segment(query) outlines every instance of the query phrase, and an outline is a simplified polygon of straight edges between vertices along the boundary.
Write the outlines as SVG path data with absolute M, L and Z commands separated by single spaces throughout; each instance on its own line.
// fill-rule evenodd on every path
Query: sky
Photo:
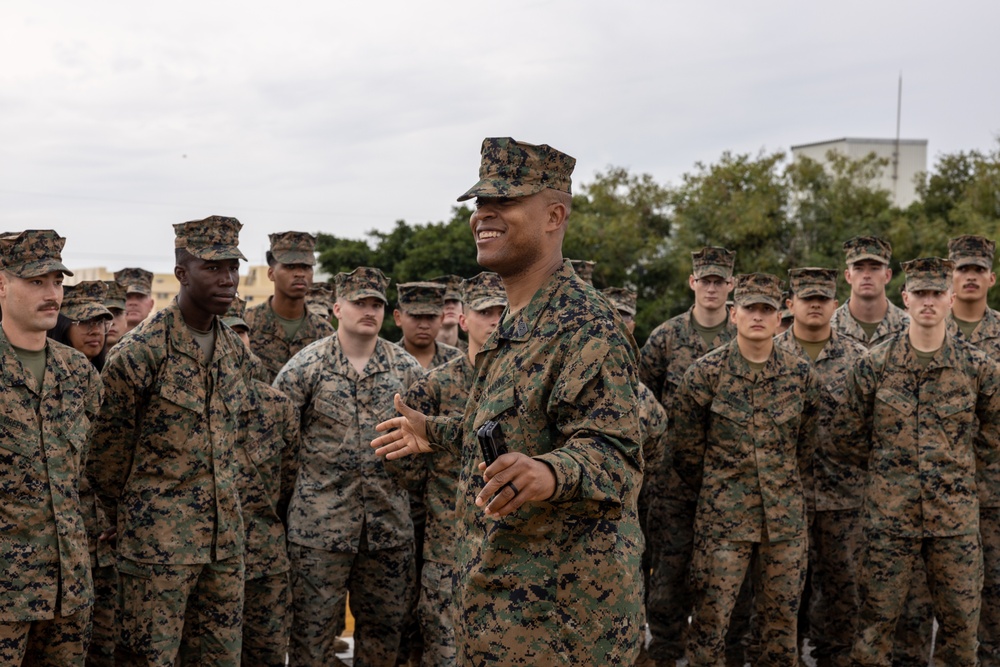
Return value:
M 485 136 L 509 136 L 531 143 L 547 143 L 576 157 L 575 185 L 615 165 L 674 185 L 699 162 L 712 163 L 726 152 L 788 151 L 789 146 L 844 137 L 895 137 L 898 76 L 903 76 L 901 137 L 929 140 L 928 158 L 961 150 L 993 150 L 1000 135 L 999 3 L 994 0 L 943 2 L 889 0 L 676 2 L 672 0 L 453 2 L 437 0 L 354 3 L 304 0 L 282 4 L 252 0 L 150 3 L 9 0 L 3 3 L 0 50 L 0 231 L 54 228 L 68 240 L 62 257 L 71 268 L 141 266 L 159 272 L 173 268 L 173 224 L 217 214 L 238 217 L 244 225 L 240 245 L 252 264 L 262 264 L 270 232 L 300 230 L 360 239 L 371 229 L 389 230 L 399 218 L 413 224 L 449 220 L 456 197 L 477 180 L 480 144 Z

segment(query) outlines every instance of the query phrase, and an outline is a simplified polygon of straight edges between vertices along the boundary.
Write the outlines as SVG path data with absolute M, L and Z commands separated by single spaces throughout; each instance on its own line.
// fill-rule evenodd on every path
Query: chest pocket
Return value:
M 203 392 L 191 386 L 182 384 L 169 380 L 161 385 L 159 393 L 160 398 L 180 408 L 201 414 L 204 409 L 204 401 Z
M 843 405 L 847 402 L 848 398 L 847 387 L 847 379 L 845 375 L 840 375 L 825 385 L 824 389 L 829 401 L 833 404 L 838 406 Z
M 775 423 L 779 425 L 784 424 L 796 418 L 800 417 L 803 409 L 803 403 L 800 396 L 795 396 L 780 403 L 769 405 L 769 411 Z
M 33 426 L 24 425 L 12 419 L 6 415 L 0 415 L 0 461 L 9 458 L 3 454 L 9 452 L 17 456 L 11 458 L 11 463 L 17 463 L 18 458 L 32 456 L 38 449 L 40 439 L 37 432 Z M 35 419 L 33 412 L 30 418 Z
M 913 402 L 891 387 L 882 387 L 877 391 L 874 409 L 874 425 L 873 432 L 881 439 L 890 443 L 903 429 L 906 421 L 910 419 L 915 409 Z
M 474 428 L 476 432 L 486 421 L 509 422 L 516 418 L 516 398 L 515 385 L 511 379 L 499 385 L 488 388 L 483 394 L 474 421 Z
M 326 421 L 339 425 L 344 428 L 352 426 L 354 422 L 354 413 L 350 410 L 342 403 L 333 402 L 330 397 L 320 396 L 313 401 L 312 408 L 317 418 Z

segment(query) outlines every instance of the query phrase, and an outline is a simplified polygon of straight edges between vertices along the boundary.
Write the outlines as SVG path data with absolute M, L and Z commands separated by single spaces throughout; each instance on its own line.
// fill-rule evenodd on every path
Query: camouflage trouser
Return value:
M 682 659 L 685 654 L 685 636 L 693 604 L 691 589 L 691 563 L 694 540 L 694 520 L 696 502 L 650 498 L 647 518 L 650 550 L 654 557 L 646 600 L 646 616 L 651 636 L 648 652 L 651 658 L 660 661 Z M 751 588 L 748 582 L 742 589 L 730 620 L 730 629 L 726 637 L 726 652 L 734 662 L 740 664 L 749 627 L 752 602 Z
M 933 632 L 934 614 L 933 605 L 929 588 L 926 567 L 922 561 L 918 561 L 912 573 L 907 597 L 904 603 L 895 630 L 893 659 L 892 663 L 893 667 L 925 667 L 930 663 L 933 647 Z
M 807 560 L 807 539 L 755 543 L 698 537 L 692 564 L 692 588 L 694 600 L 694 610 L 687 649 L 690 667 L 721 667 L 726 665 L 725 636 L 740 590 L 755 556 L 754 596 L 755 628 L 759 638 L 755 649 L 756 657 L 755 664 L 794 667 L 798 664 L 797 619 Z
M 244 584 L 244 564 L 241 556 L 208 564 L 176 565 L 143 564 L 119 558 L 117 563 L 119 579 L 118 605 L 120 618 L 114 660 L 118 666 L 174 667 L 178 665 L 199 665 L 234 666 L 239 664 Z
M 114 565 L 92 568 L 95 599 L 92 617 L 92 637 L 85 667 L 113 667 L 115 646 L 115 621 L 117 598 L 118 593 L 117 588 L 118 583 L 117 570 Z
M 424 667 L 442 667 L 456 664 L 454 621 L 455 614 L 454 597 L 455 574 L 453 565 L 426 560 L 423 565 L 420 594 L 417 613 L 423 639 L 423 650 L 420 663 Z
M 289 553 L 292 563 L 293 621 L 291 636 L 289 665 L 315 667 L 343 664 L 336 656 L 332 646 L 339 630 L 338 621 L 346 593 L 350 593 L 350 610 L 356 621 L 354 636 L 354 664 L 358 667 L 392 667 L 395 663 L 400 641 L 401 628 L 413 581 L 413 553 L 411 545 L 392 549 L 352 552 L 333 552 L 290 544 Z M 367 546 L 363 537 L 361 547 Z
M 925 563 L 935 613 L 939 623 L 935 651 L 935 663 L 942 665 L 975 665 L 983 570 L 982 552 L 978 534 L 948 537 L 913 538 L 895 537 L 882 534 L 867 534 L 859 571 L 859 590 L 861 598 L 857 638 L 851 656 L 854 665 L 889 667 L 893 663 L 893 629 L 902 610 L 913 570 Z
M 984 576 L 979 634 L 980 645 L 979 656 L 983 667 L 1000 667 L 1000 508 L 992 507 L 986 508 L 980 507 L 980 532 L 983 546 Z
M 810 535 L 811 593 L 808 612 L 813 655 L 821 659 L 824 666 L 845 667 L 850 664 L 849 658 L 854 639 L 859 602 L 856 575 L 862 539 L 861 509 L 815 512 Z
M 288 647 L 291 618 L 291 593 L 289 572 L 281 573 L 247 580 L 245 584 L 245 597 L 243 619 L 242 665 L 246 667 L 285 667 Z
M 91 609 L 87 608 L 69 616 L 57 616 L 49 620 L 0 622 L 0 666 L 53 667 L 83 667 L 90 640 L 91 628 Z

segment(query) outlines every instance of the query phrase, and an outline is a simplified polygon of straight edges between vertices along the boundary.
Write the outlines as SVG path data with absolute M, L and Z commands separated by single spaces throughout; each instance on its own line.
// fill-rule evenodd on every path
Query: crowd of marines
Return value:
M 375 266 L 337 274 L 332 285 L 313 282 L 316 238 L 306 232 L 271 233 L 267 262 L 274 295 L 250 308 L 237 296 L 240 222 L 222 215 L 174 225 L 178 298 L 153 314 L 150 272 L 125 268 L 112 280 L 64 285 L 63 238 L 49 229 L 0 234 L 0 564 L 0 663 L 15 665 L 336 665 L 348 605 L 354 620 L 354 665 L 675 665 L 797 665 L 807 641 L 817 665 L 930 665 L 1000 665 L 1000 318 L 987 304 L 996 244 L 980 235 L 952 238 L 948 257 L 904 261 L 903 310 L 888 301 L 892 246 L 880 237 L 856 237 L 844 243 L 849 300 L 837 304 L 838 268 L 793 267 L 786 281 L 766 273 L 735 273 L 736 254 L 718 246 L 692 251 L 692 308 L 656 327 L 640 351 L 632 339 L 637 293 L 625 287 L 593 288 L 593 262 L 562 260 L 575 159 L 550 147 L 491 137 L 483 142 L 479 181 L 459 199 L 477 201 L 470 223 L 483 273 L 398 284 L 393 318 L 404 334 L 398 343 L 380 338 L 390 280 Z M 478 439 L 487 425 L 501 433 L 507 449 L 485 463 Z

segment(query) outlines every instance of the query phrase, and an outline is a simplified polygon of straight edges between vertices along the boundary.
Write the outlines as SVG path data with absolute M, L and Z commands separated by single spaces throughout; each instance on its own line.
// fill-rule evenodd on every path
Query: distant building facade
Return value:
M 884 168 L 878 185 L 889 192 L 896 206 L 903 208 L 917 200 L 916 181 L 918 174 L 927 173 L 927 149 L 928 141 L 924 139 L 899 139 L 898 144 L 898 156 L 896 156 L 897 144 L 896 139 L 842 138 L 833 140 L 792 146 L 791 151 L 794 159 L 804 156 L 822 164 L 827 162 L 827 153 L 832 150 L 836 151 L 854 160 L 860 159 L 871 153 L 888 160 L 888 165 Z

